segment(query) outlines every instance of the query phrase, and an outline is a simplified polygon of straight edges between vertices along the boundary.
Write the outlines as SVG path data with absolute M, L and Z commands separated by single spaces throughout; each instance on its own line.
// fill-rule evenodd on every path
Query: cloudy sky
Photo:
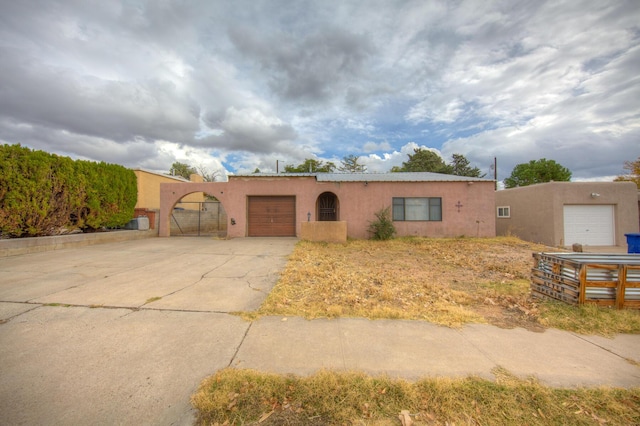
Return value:
M 384 172 L 406 160 L 417 146 L 437 150 L 447 162 L 458 152 L 492 178 L 493 157 L 497 157 L 499 181 L 509 176 L 514 165 L 541 158 L 553 159 L 571 170 L 574 180 L 609 180 L 623 172 L 623 162 L 640 157 L 640 2 L 636 0 L 418 1 L 371 0 L 265 1 L 180 0 L 0 0 L 0 141 L 64 155 L 162 171 L 179 161 L 232 173 L 275 172 L 276 164 L 300 164 L 306 157 L 338 163 L 346 155 L 358 155 L 370 172 Z

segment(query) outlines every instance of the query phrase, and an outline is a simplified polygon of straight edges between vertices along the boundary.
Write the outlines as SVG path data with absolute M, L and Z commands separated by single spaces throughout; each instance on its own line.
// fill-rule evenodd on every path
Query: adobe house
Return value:
M 526 240 L 558 247 L 569 247 L 575 244 L 591 246 L 615 246 L 626 247 L 626 238 L 624 233 L 638 233 L 638 190 L 634 182 L 551 182 L 496 191 L 496 231 L 498 235 L 512 234 Z
M 247 175 L 231 175 L 228 182 L 186 183 L 164 183 L 160 185 L 160 211 L 159 236 L 170 236 L 169 219 L 173 208 L 182 197 L 193 192 L 203 192 L 215 196 L 222 204 L 227 215 L 227 237 L 266 236 L 289 236 L 312 240 L 345 241 L 347 237 L 359 239 L 369 238 L 368 226 L 375 218 L 375 213 L 386 208 L 392 209 L 394 223 L 398 236 L 453 237 L 464 236 L 495 237 L 494 200 L 494 180 L 432 173 L 386 173 L 382 174 L 360 173 L 295 173 L 265 174 L 259 173 Z

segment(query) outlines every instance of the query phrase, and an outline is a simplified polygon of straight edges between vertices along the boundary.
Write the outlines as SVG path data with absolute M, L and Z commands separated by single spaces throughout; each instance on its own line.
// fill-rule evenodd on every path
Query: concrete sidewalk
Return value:
M 561 387 L 593 386 L 606 385 L 620 387 L 640 387 L 640 368 L 632 362 L 640 363 L 640 335 L 620 335 L 611 340 L 595 336 L 583 336 L 556 330 L 548 330 L 543 333 L 531 332 L 521 328 L 509 330 L 481 324 L 468 325 L 459 330 L 443 327 L 420 321 L 350 319 L 318 320 L 309 321 L 299 318 L 267 317 L 253 323 L 232 363 L 234 367 L 281 373 L 309 374 L 319 369 L 356 370 L 413 380 L 423 377 L 464 377 L 472 375 L 493 379 L 493 368 L 502 367 L 522 378 L 534 376 L 547 385 Z
M 550 330 L 540 334 L 520 329 L 506 330 L 486 325 L 473 325 L 456 330 L 417 321 L 346 319 L 309 321 L 299 318 L 268 317 L 249 323 L 231 313 L 257 309 L 275 283 L 297 239 L 246 238 L 225 241 L 206 238 L 156 238 L 0 258 L 0 411 L 4 424 L 192 424 L 195 416 L 188 400 L 204 377 L 229 366 L 279 373 L 308 374 L 320 369 L 356 370 L 411 379 L 436 376 L 464 377 L 472 374 L 492 379 L 492 369 L 500 366 L 523 378 L 532 375 L 551 386 L 640 386 L 640 335 L 622 335 L 609 339 Z

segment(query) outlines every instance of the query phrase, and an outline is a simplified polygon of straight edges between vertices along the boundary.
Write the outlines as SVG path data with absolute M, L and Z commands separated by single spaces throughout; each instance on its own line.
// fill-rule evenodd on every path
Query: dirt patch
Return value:
M 511 307 L 500 305 L 495 305 L 479 304 L 472 307 L 473 311 L 484 318 L 486 322 L 501 328 L 513 328 L 520 327 L 532 331 L 541 332 L 546 328 L 539 323 L 537 314 L 533 315 L 522 310 L 526 309 L 530 312 L 530 310 L 519 305 Z M 537 311 L 536 303 L 530 300 L 527 304 Z
M 507 328 L 521 327 L 538 332 L 544 328 L 540 323 L 537 301 L 530 298 L 529 277 L 533 262 L 532 253 L 539 251 L 557 251 L 557 249 L 525 242 L 516 238 L 501 238 L 485 239 L 467 238 L 447 239 L 403 238 L 383 242 L 363 240 L 351 241 L 345 244 L 331 244 L 300 242 L 296 247 L 278 283 L 261 309 L 260 314 L 297 315 L 309 318 L 349 316 L 370 318 L 419 319 L 454 327 L 471 322 L 484 322 Z

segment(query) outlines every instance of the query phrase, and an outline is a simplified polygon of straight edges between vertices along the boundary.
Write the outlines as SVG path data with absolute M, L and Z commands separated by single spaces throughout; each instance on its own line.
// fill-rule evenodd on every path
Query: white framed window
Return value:
M 501 207 L 497 207 L 497 217 L 500 218 L 510 218 L 510 206 L 499 206 Z
M 393 197 L 393 221 L 442 221 L 442 202 L 440 197 L 409 197 L 405 198 L 397 197 Z

